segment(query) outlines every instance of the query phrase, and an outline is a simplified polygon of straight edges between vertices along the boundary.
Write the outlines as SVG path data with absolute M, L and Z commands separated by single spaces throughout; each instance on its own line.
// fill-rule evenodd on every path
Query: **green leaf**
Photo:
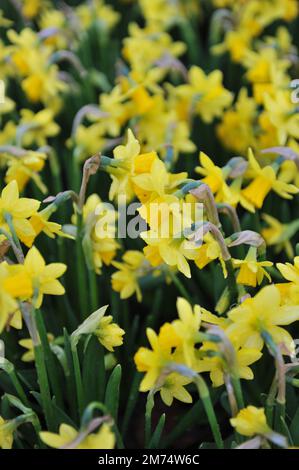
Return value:
M 133 379 L 126 404 L 126 408 L 123 420 L 122 427 L 122 434 L 125 436 L 129 425 L 132 414 L 138 398 L 139 389 L 139 385 L 141 381 L 141 374 L 138 372 L 136 372 Z
M 150 449 L 156 449 L 161 448 L 159 445 L 162 433 L 164 428 L 165 422 L 165 414 L 162 414 L 157 425 L 155 430 L 150 440 L 148 447 Z
M 119 395 L 121 376 L 122 370 L 120 365 L 117 365 L 111 374 L 107 385 L 105 397 L 105 404 L 107 408 L 116 422 L 117 422 L 119 403 Z
M 299 443 L 299 428 L 298 424 L 299 420 L 299 406 L 293 418 L 290 426 L 289 429 L 293 441 L 297 446 Z
M 99 342 L 95 336 L 90 337 L 85 350 L 84 355 L 82 376 L 83 378 L 83 384 L 85 391 L 86 406 L 93 401 L 102 401 L 104 397 L 105 393 L 106 374 L 105 370 L 104 357 L 104 351 L 103 347 Z M 95 363 L 96 365 L 96 374 L 95 371 Z

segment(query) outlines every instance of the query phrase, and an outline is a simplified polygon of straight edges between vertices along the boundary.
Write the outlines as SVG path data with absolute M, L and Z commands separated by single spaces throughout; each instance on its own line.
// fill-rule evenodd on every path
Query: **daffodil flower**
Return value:
M 247 348 L 253 348 L 260 351 L 264 346 L 263 332 L 267 332 L 271 336 L 277 345 L 283 344 L 286 350 L 291 354 L 294 352 L 294 342 L 290 334 L 282 326 L 288 325 L 299 319 L 299 307 L 295 305 L 281 305 L 281 295 L 278 288 L 274 285 L 270 285 L 261 289 L 254 297 L 245 299 L 240 305 L 232 309 L 227 315 L 232 322 L 226 331 L 234 343 Z
M 240 284 L 256 287 L 257 284 L 260 285 L 265 277 L 271 282 L 271 277 L 268 273 L 265 268 L 273 266 L 273 263 L 269 261 L 257 261 L 257 250 L 255 247 L 251 247 L 248 252 L 244 260 L 234 259 L 233 262 L 234 266 L 239 267 L 239 272 L 237 278 L 237 282 Z
M 17 182 L 13 179 L 2 191 L 0 201 L 0 227 L 10 234 L 11 230 L 7 222 L 7 215 L 11 216 L 11 222 L 16 234 L 21 241 L 24 241 L 29 236 L 34 236 L 34 231 L 28 219 L 29 218 L 36 213 L 40 205 L 40 202 L 36 200 L 27 198 L 20 198 Z
M 268 165 L 263 168 L 261 168 L 254 156 L 252 151 L 250 148 L 248 155 L 250 165 L 250 169 L 253 179 L 249 185 L 242 191 L 244 197 L 257 208 L 261 208 L 266 197 L 272 189 L 274 191 L 283 198 L 287 199 L 291 199 L 293 195 L 299 192 L 298 188 L 296 186 L 285 183 L 277 178 L 274 168 Z
M 113 449 L 115 445 L 115 437 L 111 430 L 111 428 L 108 424 L 104 423 L 96 433 L 91 433 L 81 439 L 80 438 L 80 433 L 70 425 L 64 423 L 59 426 L 59 433 L 54 433 L 46 431 L 40 432 L 40 437 L 43 442 L 50 447 L 57 448 L 57 449 L 70 446 L 75 449 Z

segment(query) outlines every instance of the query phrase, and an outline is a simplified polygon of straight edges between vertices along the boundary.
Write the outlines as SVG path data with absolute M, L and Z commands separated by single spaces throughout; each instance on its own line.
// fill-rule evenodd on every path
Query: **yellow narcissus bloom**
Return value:
M 44 194 L 47 190 L 46 186 L 43 183 L 39 174 L 38 173 L 44 168 L 46 157 L 47 156 L 43 153 L 35 151 L 27 151 L 23 157 L 17 157 L 9 156 L 7 164 L 8 168 L 5 177 L 5 182 L 9 183 L 14 180 L 16 180 L 18 185 L 19 191 L 23 191 L 23 190 L 29 181 L 31 179 Z
M 132 178 L 134 185 L 134 189 L 137 196 L 143 204 L 148 202 L 151 204 L 155 202 L 155 198 L 162 197 L 167 194 L 173 193 L 179 184 L 181 184 L 188 176 L 186 172 L 184 172 L 177 174 L 172 174 L 167 171 L 165 163 L 158 159 L 152 157 L 151 160 L 149 171 L 145 171 L 141 172 Z M 145 158 L 149 158 L 155 152 L 151 152 L 150 154 L 139 155 L 140 163 L 145 164 Z
M 299 256 L 294 257 L 294 265 L 287 263 L 283 264 L 281 263 L 277 263 L 277 267 L 281 273 L 284 278 L 290 282 L 277 284 L 276 285 L 280 292 L 285 303 L 290 305 L 295 304 L 295 305 L 299 303 Z
M 66 91 L 67 87 L 66 83 L 62 81 L 59 77 L 58 68 L 56 65 L 52 65 L 52 66 L 44 70 L 39 69 L 39 71 L 31 74 L 26 78 L 22 82 L 22 88 L 26 95 L 29 100 L 33 103 L 43 102 L 47 106 L 51 106 L 55 111 L 58 106 L 57 96 L 62 92 Z
M 241 88 L 237 101 L 234 106 L 235 107 L 229 109 L 223 114 L 222 121 L 217 127 L 217 134 L 225 147 L 241 154 L 245 153 L 249 147 L 256 147 L 256 139 L 254 130 L 254 126 L 257 114 L 257 106 L 255 100 L 248 96 L 248 92 L 246 88 Z
M 234 267 L 240 267 L 237 279 L 237 283 L 254 287 L 256 287 L 257 284 L 260 285 L 265 277 L 271 282 L 271 277 L 268 273 L 264 268 L 273 266 L 273 263 L 269 261 L 257 261 L 257 251 L 255 247 L 251 247 L 248 252 L 244 260 L 236 259 L 233 260 Z
M 283 344 L 285 349 L 291 354 L 294 352 L 294 342 L 291 336 L 282 326 L 288 325 L 299 319 L 299 307 L 296 305 L 281 305 L 281 295 L 279 290 L 274 284 L 263 288 L 254 297 L 245 299 L 242 304 L 232 309 L 228 314 L 228 316 L 232 323 L 225 331 L 234 343 L 247 348 L 253 348 L 259 350 L 263 349 L 264 341 L 262 335 L 264 331 L 269 334 L 277 345 Z
M 213 162 L 204 152 L 200 152 L 199 160 L 200 159 L 201 166 L 196 167 L 195 171 L 200 174 L 204 176 L 204 177 L 201 181 L 209 186 L 214 195 L 217 202 L 225 202 L 230 204 L 234 206 L 238 203 L 238 197 L 231 191 L 229 186 L 227 185 L 226 180 L 231 169 L 227 168 L 221 168 L 215 165 Z
M 35 18 L 39 13 L 43 6 L 43 0 L 23 0 L 22 11 L 23 14 L 26 18 L 31 19 Z
M 171 406 L 173 402 L 174 398 L 184 403 L 192 403 L 192 397 L 189 393 L 184 387 L 190 383 L 191 383 L 191 380 L 176 373 L 171 373 L 166 377 L 160 390 L 161 399 L 167 406 Z
M 167 172 L 165 165 L 158 157 L 157 152 L 148 152 L 140 155 L 140 144 L 129 128 L 127 144 L 118 146 L 114 150 L 114 159 L 120 163 L 119 168 L 109 168 L 112 179 L 109 195 L 110 200 L 120 196 L 124 196 L 128 202 L 136 195 L 142 202 L 146 202 L 152 197 L 167 193 L 174 192 L 176 187 L 187 177 L 187 173 L 182 173 L 173 175 Z
M 111 264 L 119 270 L 113 273 L 111 279 L 112 283 L 112 287 L 116 292 L 120 292 L 121 299 L 126 299 L 130 297 L 136 292 L 137 300 L 140 302 L 142 298 L 141 290 L 139 286 L 138 279 L 146 272 L 145 265 L 147 264 L 144 256 L 142 252 L 130 250 L 123 255 L 122 262 L 114 261 Z
M 128 135 L 127 144 L 116 147 L 113 152 L 115 160 L 121 162 L 121 167 L 111 171 L 112 182 L 109 193 L 109 198 L 111 200 L 118 196 L 125 196 L 127 201 L 130 201 L 134 196 L 134 190 L 131 178 L 134 176 L 135 170 L 135 162 L 140 153 L 140 145 L 138 141 L 134 136 L 133 132 L 129 128 Z M 154 153 L 151 154 L 151 159 L 145 158 L 145 171 L 148 171 L 152 162 L 156 157 Z M 142 159 L 140 159 L 141 166 L 143 163 Z M 143 172 L 139 170 L 140 173 Z
M 123 339 L 122 337 L 125 333 L 125 331 L 119 327 L 116 323 L 112 323 L 112 316 L 103 316 L 100 320 L 98 325 L 94 333 L 97 337 L 99 341 L 108 351 L 112 352 L 114 351 L 114 347 L 123 345 Z
M 105 130 L 102 122 L 97 122 L 87 127 L 81 124 L 77 127 L 72 138 L 67 140 L 67 147 L 75 147 L 75 153 L 76 157 L 79 161 L 83 160 L 91 155 L 93 155 L 100 151 L 105 147 L 107 139 L 105 135 Z
M 44 109 L 36 113 L 28 109 L 23 109 L 20 111 L 21 117 L 20 122 L 18 130 L 20 140 L 25 147 L 29 147 L 34 144 L 40 147 L 47 145 L 48 138 L 56 136 L 59 132 L 60 128 L 54 120 L 54 112 L 50 109 Z
M 285 279 L 291 282 L 299 285 L 299 256 L 294 257 L 294 266 L 290 263 L 284 263 L 286 264 L 281 263 L 277 263 L 277 267 Z
M 83 30 L 87 30 L 92 23 L 96 20 L 100 21 L 107 28 L 113 28 L 118 21 L 120 16 L 118 12 L 114 11 L 112 7 L 102 0 L 93 0 L 87 5 L 80 5 L 75 9 L 75 13 L 79 20 L 80 25 Z
M 283 249 L 289 258 L 293 258 L 294 254 L 293 247 L 290 240 L 297 232 L 299 228 L 299 220 L 295 220 L 287 224 L 283 224 L 277 219 L 273 217 L 268 214 L 263 214 L 262 217 L 264 221 L 269 225 L 261 230 L 261 234 L 265 241 L 268 246 L 274 246 L 276 253 L 280 253 Z
M 152 26 L 142 28 L 135 23 L 129 23 L 129 37 L 124 38 L 124 47 L 122 52 L 125 59 L 130 63 L 132 70 L 131 78 L 136 79 L 133 81 L 140 83 L 140 79 L 146 82 L 146 72 L 157 74 L 158 82 L 162 79 L 166 72 L 156 67 L 157 67 L 157 62 L 167 56 L 171 58 L 175 58 L 183 54 L 186 49 L 186 45 L 182 42 L 174 41 L 168 33 L 164 31 L 160 31 L 154 34 Z
M 64 423 L 60 425 L 58 434 L 46 431 L 40 432 L 40 437 L 43 442 L 50 447 L 56 448 L 89 449 L 113 449 L 115 445 L 115 437 L 109 425 L 104 423 L 96 433 L 92 433 L 85 436 L 84 433 L 81 439 L 79 432 L 71 426 Z
M 177 301 L 177 307 L 179 319 L 172 322 L 172 325 L 178 338 L 180 339 L 185 363 L 190 367 L 194 364 L 195 358 L 195 344 L 198 343 L 198 335 L 201 323 L 201 311 L 199 306 L 195 305 L 193 309 L 189 303 L 186 299 L 180 297 Z
M 196 257 L 195 257 L 194 261 L 196 265 L 199 269 L 202 269 L 211 262 L 217 259 L 220 261 L 224 277 L 227 278 L 227 271 L 225 263 L 222 257 L 221 250 L 218 242 L 214 239 L 212 235 L 208 233 L 208 234 L 204 236 L 204 243 L 198 248 Z
M 42 303 L 44 295 L 64 295 L 65 290 L 61 283 L 56 279 L 63 275 L 67 268 L 66 264 L 60 263 L 51 263 L 47 266 L 44 259 L 36 247 L 33 246 L 28 252 L 25 258 L 23 265 L 11 265 L 7 267 L 11 275 L 16 275 L 20 272 L 23 276 L 23 273 L 31 282 L 33 293 L 34 304 L 36 308 L 40 307 Z M 21 296 L 21 300 L 27 300 L 29 296 L 25 295 Z
M 14 297 L 10 294 L 9 289 L 9 285 L 7 285 L 7 271 L 4 265 L 6 263 L 0 263 L 0 279 L 1 283 L 0 292 L 0 332 L 2 332 L 4 328 L 9 321 L 9 320 L 14 314 L 18 310 L 18 305 Z
M 13 444 L 13 436 L 14 426 L 11 425 L 10 422 L 5 420 L 0 416 L 0 448 L 5 449 L 11 449 Z
M 33 342 L 31 338 L 27 338 L 19 341 L 19 345 L 28 350 L 21 356 L 21 360 L 24 362 L 31 362 L 35 360 L 34 350 L 34 346 Z M 49 342 L 51 342 L 54 340 L 54 336 L 48 332 L 47 337 Z
M 257 408 L 253 406 L 249 406 L 240 410 L 236 417 L 230 419 L 230 423 L 236 430 L 240 434 L 249 437 L 256 435 L 268 435 L 271 431 L 270 427 L 268 426 L 265 413 L 264 408 Z
M 168 364 L 174 360 L 174 354 L 172 353 L 172 349 L 180 344 L 180 340 L 177 336 L 173 327 L 168 323 L 166 323 L 161 327 L 158 335 L 151 329 L 147 327 L 146 334 L 151 346 L 153 350 L 143 347 L 139 348 L 134 357 L 134 359 L 138 372 L 146 372 L 146 373 L 140 384 L 140 391 L 145 392 L 151 390 L 155 385 L 163 370 Z
M 291 97 L 291 93 L 287 90 L 278 90 L 273 97 L 267 95 L 265 98 L 265 107 L 269 114 L 269 118 L 271 122 L 276 128 L 278 130 L 279 140 L 279 144 L 285 145 L 288 137 L 299 138 L 299 115 L 296 106 L 296 104 L 292 102 Z
M 40 205 L 40 202 L 36 200 L 27 198 L 19 198 L 19 192 L 17 182 L 13 179 L 2 191 L 0 199 L 0 228 L 4 229 L 6 232 L 10 233 L 10 229 L 5 218 L 7 214 L 11 218 L 11 222 L 16 233 L 19 239 L 23 242 L 26 237 L 34 235 L 34 231 L 30 223 L 27 219 L 37 212 Z
M 152 265 L 156 267 L 163 263 L 173 268 L 176 268 L 188 278 L 191 278 L 191 271 L 187 260 L 194 260 L 197 254 L 197 250 L 193 243 L 183 238 L 161 237 L 160 233 L 150 229 L 149 231 L 140 233 L 141 238 L 145 241 L 148 246 L 144 248 L 144 252 L 145 256 Z
M 195 367 L 197 372 L 210 372 L 210 377 L 214 387 L 218 387 L 224 384 L 225 380 L 225 374 L 231 372 L 223 357 L 216 356 L 214 357 L 207 357 L 198 361 Z M 247 380 L 252 380 L 254 377 L 253 373 L 249 366 L 259 360 L 262 356 L 262 354 L 259 350 L 251 348 L 241 348 L 239 349 L 235 349 L 235 357 L 234 372 L 239 378 Z M 200 351 L 218 351 L 217 343 L 204 343 Z
M 251 149 L 249 149 L 248 157 L 250 165 L 250 176 L 254 179 L 242 192 L 244 197 L 257 208 L 261 208 L 263 204 L 264 200 L 271 190 L 275 191 L 277 194 L 286 199 L 292 199 L 292 195 L 298 193 L 299 191 L 294 185 L 288 184 L 278 179 L 274 169 L 270 166 L 266 166 L 262 169 L 255 158 Z
M 16 299 L 21 298 L 27 298 L 32 296 L 33 292 L 31 280 L 28 277 L 24 272 L 23 267 L 15 265 L 11 273 L 11 268 L 6 262 L 2 262 L 0 266 L 0 333 L 7 324 L 14 327 L 20 329 L 22 325 L 22 320 Z
M 66 33 L 67 20 L 65 15 L 62 11 L 55 9 L 47 9 L 39 15 L 38 23 L 40 30 L 46 30 L 51 31 L 51 34 L 44 40 L 46 45 L 52 46 L 56 49 L 63 49 L 67 48 L 69 29 Z
M 57 235 L 66 236 L 61 230 L 62 226 L 59 224 L 48 220 L 51 214 L 45 208 L 44 210 L 33 215 L 29 220 L 29 221 L 32 226 L 34 230 L 34 236 L 24 238 L 24 244 L 29 247 L 31 247 L 35 239 L 41 232 L 45 233 L 48 237 L 53 239 Z
M 210 74 L 206 75 L 202 69 L 196 66 L 191 66 L 189 73 L 189 83 L 187 84 L 178 86 L 175 92 L 178 97 L 178 107 L 182 113 L 180 117 L 184 120 L 187 120 L 189 114 L 193 112 L 201 117 L 204 122 L 211 123 L 213 119 L 222 115 L 224 109 L 228 107 L 232 103 L 233 95 L 222 86 L 223 75 L 220 70 L 213 70 Z
M 119 327 L 116 323 L 112 323 L 112 316 L 104 316 L 107 309 L 109 305 L 107 305 L 100 308 L 94 312 L 72 333 L 72 337 L 73 345 L 76 345 L 82 335 L 88 335 L 92 334 L 96 336 L 101 344 L 112 353 L 114 351 L 114 347 L 119 346 L 123 344 L 123 339 L 122 337 L 125 333 L 125 331 Z
M 97 194 L 92 194 L 86 201 L 83 208 L 84 233 L 89 237 L 93 267 L 96 273 L 100 275 L 103 265 L 109 266 L 116 255 L 117 250 L 120 246 L 116 239 L 116 225 L 117 213 L 111 206 L 104 203 Z

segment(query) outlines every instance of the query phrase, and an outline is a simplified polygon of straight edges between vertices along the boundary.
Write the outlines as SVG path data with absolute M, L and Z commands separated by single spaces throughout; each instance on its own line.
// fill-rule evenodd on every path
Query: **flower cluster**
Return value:
M 293 390 L 299 387 L 296 328 L 299 317 L 299 260 L 297 203 L 299 190 L 298 31 L 299 6 L 297 0 L 134 0 L 104 1 L 2 0 L 0 10 L 0 77 L 5 99 L 0 101 L 0 336 L 0 448 L 46 447 L 70 449 L 106 449 L 130 447 L 161 448 L 177 446 L 176 439 L 185 433 L 191 448 L 208 443 L 219 448 L 284 448 L 298 446 L 298 404 Z M 192 425 L 196 431 L 188 438 L 187 428 Z M 162 411 L 155 428 L 153 417 Z M 171 431 L 164 433 L 165 419 Z M 138 432 L 144 424 L 144 438 Z

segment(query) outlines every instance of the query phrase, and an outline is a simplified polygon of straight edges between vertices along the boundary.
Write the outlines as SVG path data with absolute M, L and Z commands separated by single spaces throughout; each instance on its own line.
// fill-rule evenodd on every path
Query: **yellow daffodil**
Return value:
M 21 117 L 19 126 L 18 130 L 19 138 L 22 142 L 25 147 L 30 147 L 33 143 L 41 147 L 47 144 L 48 138 L 56 136 L 59 132 L 60 128 L 54 120 L 54 112 L 50 109 L 44 109 L 36 113 L 28 109 L 22 109 L 20 113 Z
M 268 214 L 263 214 L 263 220 L 269 225 L 261 230 L 261 234 L 265 241 L 268 246 L 274 246 L 276 253 L 280 253 L 283 249 L 291 260 L 294 255 L 294 251 L 290 239 L 297 233 L 299 226 L 299 221 L 297 220 L 291 222 L 287 224 L 282 224 L 279 220 Z
M 255 147 L 256 143 L 256 139 L 254 129 L 254 125 L 257 114 L 257 106 L 255 100 L 248 96 L 248 91 L 243 87 L 240 92 L 236 103 L 233 108 L 231 108 L 224 112 L 221 123 L 217 127 L 217 134 L 225 147 L 241 154 L 247 151 L 248 147 Z
M 31 283 L 34 302 L 36 309 L 40 307 L 42 303 L 44 295 L 62 295 L 65 293 L 65 289 L 57 279 L 58 278 L 63 275 L 67 268 L 66 264 L 60 263 L 50 263 L 47 266 L 44 259 L 36 247 L 33 246 L 28 252 L 25 258 L 23 265 L 13 266 L 8 267 L 9 271 L 12 275 L 16 275 L 20 272 L 21 274 L 26 276 Z M 21 299 L 24 300 L 28 299 L 28 295 L 20 295 Z
M 82 30 L 87 30 L 94 20 L 99 20 L 108 28 L 113 28 L 119 20 L 119 13 L 114 10 L 111 6 L 107 4 L 102 0 L 92 0 L 89 5 L 81 4 L 75 9 L 75 12 L 78 17 Z
M 145 241 L 148 246 L 144 248 L 145 255 L 149 262 L 154 262 L 155 267 L 163 261 L 168 266 L 176 268 L 188 278 L 191 278 L 191 271 L 187 260 L 193 260 L 196 256 L 197 253 L 196 248 L 193 243 L 183 238 L 179 238 L 165 237 L 161 238 L 159 232 L 152 230 L 141 233 L 141 238 Z
M 122 262 L 114 261 L 112 262 L 113 266 L 119 270 L 113 273 L 111 278 L 113 291 L 120 292 L 121 299 L 126 299 L 136 293 L 137 299 L 140 303 L 142 296 L 138 280 L 142 275 L 146 273 L 146 261 L 144 256 L 142 252 L 135 251 L 133 250 L 129 250 L 124 254 Z
M 257 261 L 257 251 L 255 247 L 251 247 L 248 252 L 244 260 L 234 259 L 233 262 L 234 266 L 239 267 L 239 272 L 237 278 L 237 282 L 240 284 L 256 287 L 257 284 L 260 285 L 265 277 L 271 282 L 271 277 L 265 268 L 273 266 L 273 263 L 269 261 Z
M 172 325 L 176 334 L 180 340 L 182 345 L 184 359 L 187 365 L 191 368 L 194 363 L 195 359 L 195 352 L 194 347 L 197 342 L 198 344 L 198 335 L 200 327 L 201 321 L 201 311 L 199 306 L 195 305 L 194 310 L 186 299 L 180 297 L 177 301 L 177 308 L 178 312 L 179 320 L 173 320 Z
M 0 279 L 1 283 L 0 292 L 0 332 L 2 332 L 7 323 L 8 323 L 12 320 L 15 313 L 18 309 L 18 305 L 16 301 L 16 292 L 14 286 L 14 279 L 9 277 L 6 262 L 0 264 Z M 32 291 L 29 281 L 29 291 L 25 292 L 26 294 L 30 294 Z
M 140 145 L 138 141 L 134 136 L 131 130 L 128 130 L 128 137 L 127 144 L 118 146 L 114 150 L 114 158 L 117 160 L 121 160 L 123 164 L 123 169 L 117 170 L 117 174 L 111 174 L 112 179 L 112 183 L 110 189 L 109 195 L 110 199 L 114 199 L 118 195 L 125 195 L 128 200 L 132 199 L 134 193 L 131 182 L 130 178 L 133 170 L 134 161 L 140 153 Z
M 5 182 L 9 183 L 15 179 L 18 185 L 19 191 L 23 191 L 23 190 L 29 181 L 32 180 L 40 190 L 44 193 L 48 190 L 42 181 L 42 180 L 39 174 L 44 167 L 46 158 L 46 156 L 44 153 L 36 151 L 27 151 L 23 157 L 17 157 L 9 156 L 7 162 L 8 168 L 5 177 Z
M 261 168 L 254 156 L 252 150 L 249 150 L 248 156 L 251 169 L 251 173 L 254 179 L 243 191 L 243 196 L 257 208 L 261 208 L 266 197 L 271 190 L 275 191 L 280 196 L 287 199 L 291 199 L 293 194 L 297 194 L 299 190 L 293 185 L 285 183 L 276 178 L 275 170 L 270 166 L 266 166 Z
M 51 214 L 47 212 L 47 209 L 44 210 L 33 215 L 29 220 L 29 221 L 32 226 L 34 230 L 34 236 L 27 237 L 23 240 L 27 247 L 31 247 L 36 237 L 42 232 L 46 234 L 49 238 L 55 238 L 55 235 L 59 235 L 64 236 L 64 234 L 61 230 L 61 225 L 57 223 L 49 221 L 48 218 Z
M 294 264 L 288 263 L 283 264 L 281 263 L 277 263 L 277 267 L 280 272 L 285 279 L 290 282 L 276 284 L 276 285 L 280 292 L 282 296 L 283 300 L 286 304 L 298 304 L 299 300 L 299 256 L 294 257 Z
M 58 434 L 46 431 L 40 432 L 40 438 L 47 446 L 59 449 L 60 448 L 85 449 L 113 449 L 115 445 L 115 437 L 108 424 L 104 423 L 97 432 L 88 434 L 87 436 L 82 433 L 82 438 L 77 430 L 71 426 L 64 423 L 60 425 Z
M 112 323 L 112 316 L 103 316 L 100 320 L 98 325 L 94 333 L 97 337 L 99 341 L 108 351 L 113 352 L 115 347 L 123 345 L 123 339 L 122 337 L 125 333 L 125 331 L 119 327 L 116 323 Z
M 22 12 L 26 18 L 31 19 L 35 18 L 38 14 L 43 6 L 43 1 L 41 0 L 24 0 L 23 3 L 22 8 Z
M 232 94 L 222 86 L 223 76 L 221 70 L 213 70 L 210 74 L 206 75 L 202 69 L 196 66 L 192 66 L 189 72 L 189 83 L 185 85 L 181 85 L 176 88 L 176 94 L 178 97 L 178 105 L 183 112 L 180 116 L 184 119 L 188 119 L 188 114 L 193 112 L 201 117 L 204 122 L 211 123 L 215 117 L 220 117 L 224 109 L 228 107 L 232 101 Z
M 204 243 L 198 248 L 196 256 L 194 260 L 196 265 L 199 269 L 203 269 L 206 266 L 211 262 L 217 259 L 220 261 L 224 277 L 227 278 L 227 271 L 225 263 L 222 257 L 221 250 L 219 245 L 217 241 L 213 238 L 211 234 L 204 235 Z
M 240 434 L 249 437 L 256 435 L 267 435 L 271 430 L 267 423 L 266 417 L 265 413 L 264 408 L 257 408 L 253 406 L 248 406 L 248 407 L 241 409 L 236 417 L 230 419 L 230 423 L 236 430 Z
M 32 199 L 24 198 L 20 198 L 17 182 L 13 179 L 2 191 L 0 199 L 0 228 L 11 234 L 10 228 L 7 222 L 7 216 L 11 218 L 11 224 L 17 235 L 22 242 L 26 237 L 34 235 L 34 231 L 30 223 L 27 219 L 37 212 L 40 205 L 39 201 Z
M 34 346 L 33 342 L 31 338 L 27 338 L 19 341 L 19 345 L 28 350 L 21 356 L 21 360 L 24 362 L 31 362 L 35 360 L 34 350 Z M 54 336 L 48 332 L 47 337 L 49 342 L 51 342 L 54 340 Z
M 138 371 L 146 373 L 140 385 L 140 391 L 145 392 L 151 389 L 155 386 L 156 382 L 163 370 L 173 359 L 172 348 L 178 345 L 180 341 L 173 328 L 170 324 L 164 324 L 161 328 L 158 336 L 152 329 L 147 328 L 146 333 L 151 346 L 152 350 L 142 347 L 138 350 L 134 357 L 134 360 Z
M 0 448 L 5 449 L 11 449 L 13 444 L 14 437 L 13 436 L 14 426 L 11 426 L 11 425 L 10 421 L 4 420 L 0 415 Z
M 234 308 L 229 312 L 228 316 L 232 323 L 227 329 L 226 332 L 230 337 L 234 343 L 247 348 L 253 348 L 261 351 L 264 344 L 264 340 L 262 336 L 263 332 L 270 334 L 277 345 L 283 344 L 286 350 L 290 353 L 294 352 L 294 342 L 291 336 L 282 326 L 288 325 L 299 319 L 299 308 L 295 305 L 281 305 L 281 296 L 278 288 L 274 285 L 270 285 L 260 290 L 255 297 L 248 298 L 238 306 Z
M 214 357 L 206 357 L 198 361 L 196 365 L 196 370 L 199 372 L 210 372 L 210 377 L 214 387 L 218 387 L 224 384 L 225 380 L 225 375 L 230 373 L 229 367 L 224 358 L 218 355 Z M 249 366 L 257 361 L 261 358 L 262 354 L 259 350 L 252 348 L 237 348 L 235 351 L 235 357 L 234 372 L 239 378 L 247 380 L 253 380 L 254 376 L 252 371 Z M 218 351 L 218 346 L 214 343 L 204 343 L 200 351 Z
M 112 262 L 116 255 L 117 251 L 120 246 L 116 239 L 116 222 L 117 214 L 112 208 L 104 203 L 97 194 L 93 194 L 87 198 L 83 208 L 83 216 L 85 237 L 89 240 L 89 246 L 91 251 L 90 255 L 92 259 L 93 268 L 97 274 L 100 274 L 103 265 L 109 266 Z
M 299 256 L 294 257 L 294 265 L 293 265 L 289 263 L 284 264 L 280 263 L 277 263 L 277 267 L 285 279 L 296 284 L 299 284 Z
M 233 192 L 231 192 L 229 187 L 226 182 L 230 169 L 224 168 L 223 169 L 215 165 L 211 159 L 202 151 L 200 154 L 200 160 L 201 166 L 196 167 L 195 171 L 200 174 L 204 176 L 202 182 L 208 185 L 215 196 L 215 200 L 218 202 L 227 202 L 234 206 L 238 201 Z
M 185 388 L 185 386 L 192 382 L 191 380 L 176 373 L 170 373 L 166 378 L 160 390 L 161 399 L 167 406 L 171 406 L 173 402 L 174 398 L 184 403 L 192 403 L 192 397 L 189 392 Z

